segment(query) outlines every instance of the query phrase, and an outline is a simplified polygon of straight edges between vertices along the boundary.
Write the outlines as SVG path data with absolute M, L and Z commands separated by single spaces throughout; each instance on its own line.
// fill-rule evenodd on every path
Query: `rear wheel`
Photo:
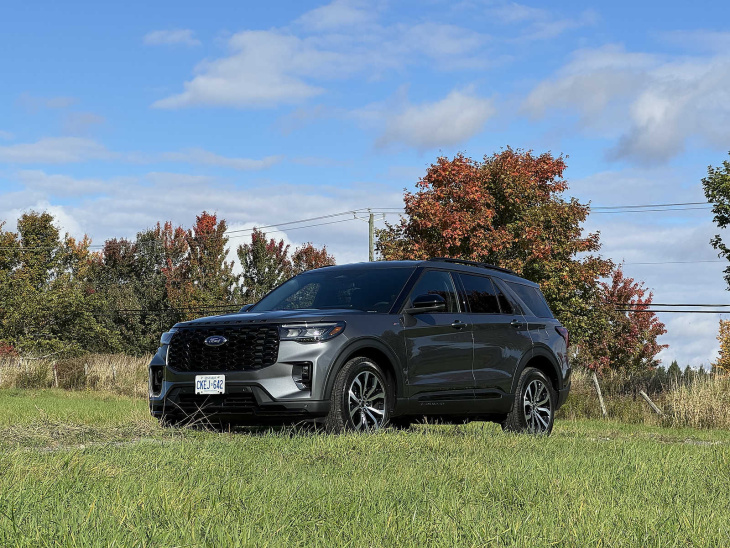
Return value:
M 335 379 L 332 393 L 330 411 L 325 420 L 325 426 L 328 431 L 338 433 L 346 430 L 359 431 L 370 431 L 382 428 L 386 425 L 389 419 L 389 411 L 392 398 L 392 391 L 382 370 L 374 361 L 366 357 L 357 357 L 348 361 L 338 373 Z
M 553 428 L 555 408 L 555 394 L 551 381 L 539 370 L 528 366 L 522 373 L 519 380 L 512 409 L 502 423 L 502 427 L 505 431 L 543 435 L 549 435 Z

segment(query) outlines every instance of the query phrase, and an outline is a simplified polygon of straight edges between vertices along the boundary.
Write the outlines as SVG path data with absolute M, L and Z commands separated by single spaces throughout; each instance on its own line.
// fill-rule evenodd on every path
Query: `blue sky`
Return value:
M 201 210 L 216 211 L 235 230 L 369 207 L 400 207 L 403 187 L 411 188 L 435 157 L 460 152 L 478 158 L 507 146 L 568 154 L 570 193 L 596 206 L 702 201 L 701 180 L 708 164 L 719 165 L 730 149 L 730 32 L 722 24 L 730 14 L 727 2 L 625 2 L 572 2 L 523 4 L 483 0 L 338 2 L 124 2 L 9 2 L 0 18 L 0 215 L 12 229 L 19 214 L 31 208 L 53 211 L 64 231 L 90 235 L 96 245 L 113 236 L 130 236 L 162 219 L 189 226 Z M 646 281 L 659 302 L 727 302 L 721 263 L 703 262 L 717 259 L 707 241 L 716 232 L 707 209 L 668 213 L 592 214 L 586 229 L 601 231 L 604 255 L 625 263 L 626 274 Z M 683 364 L 709 364 L 716 351 L 717 316 L 667 316 L 665 360 L 676 358 Z M 275 233 L 293 243 L 327 244 L 341 263 L 367 259 L 367 224 L 355 221 Z

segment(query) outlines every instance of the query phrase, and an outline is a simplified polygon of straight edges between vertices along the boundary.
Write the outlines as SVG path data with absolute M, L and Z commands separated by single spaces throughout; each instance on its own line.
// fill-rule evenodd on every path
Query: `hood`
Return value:
M 302 322 L 313 323 L 325 321 L 335 321 L 344 317 L 369 313 L 360 310 L 344 309 L 329 309 L 325 310 L 305 309 L 303 310 L 284 310 L 260 312 L 247 312 L 205 317 L 185 322 L 180 322 L 174 326 L 178 328 L 215 325 L 238 325 L 264 323 L 279 323 Z

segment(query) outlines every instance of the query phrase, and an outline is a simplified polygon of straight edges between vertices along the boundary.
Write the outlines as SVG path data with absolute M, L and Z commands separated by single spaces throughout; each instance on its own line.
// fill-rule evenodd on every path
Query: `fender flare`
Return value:
M 518 382 L 521 375 L 526 366 L 533 358 L 540 357 L 546 358 L 551 365 L 558 380 L 558 386 L 553 387 L 556 392 L 562 389 L 563 380 L 557 360 L 553 354 L 548 348 L 541 346 L 533 346 L 530 352 L 526 353 L 523 357 L 515 371 L 512 382 L 511 394 L 515 394 Z
M 364 349 L 374 349 L 380 351 L 390 360 L 395 375 L 396 387 L 395 385 L 396 399 L 404 384 L 403 371 L 400 365 L 400 361 L 394 351 L 380 340 L 376 338 L 365 337 L 352 340 L 345 346 L 340 351 L 329 370 L 326 378 L 324 390 L 323 399 L 330 400 L 335 378 L 346 362 L 348 358 L 359 350 Z

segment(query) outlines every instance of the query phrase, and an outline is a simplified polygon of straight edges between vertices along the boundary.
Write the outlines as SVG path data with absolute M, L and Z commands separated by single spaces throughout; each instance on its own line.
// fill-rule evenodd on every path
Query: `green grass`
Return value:
M 333 546 L 587 546 L 721 546 L 730 544 L 730 432 L 713 430 L 683 430 L 598 421 L 559 421 L 551 438 L 506 435 L 493 425 L 478 423 L 462 426 L 416 426 L 412 430 L 337 436 L 299 433 L 291 429 L 254 433 L 244 431 L 225 434 L 185 430 L 162 430 L 146 415 L 145 401 L 85 393 L 0 391 L 0 545 L 39 546 Z M 55 437 L 53 428 L 88 430 L 81 447 L 77 434 Z M 38 433 L 28 438 L 17 433 L 22 429 Z

